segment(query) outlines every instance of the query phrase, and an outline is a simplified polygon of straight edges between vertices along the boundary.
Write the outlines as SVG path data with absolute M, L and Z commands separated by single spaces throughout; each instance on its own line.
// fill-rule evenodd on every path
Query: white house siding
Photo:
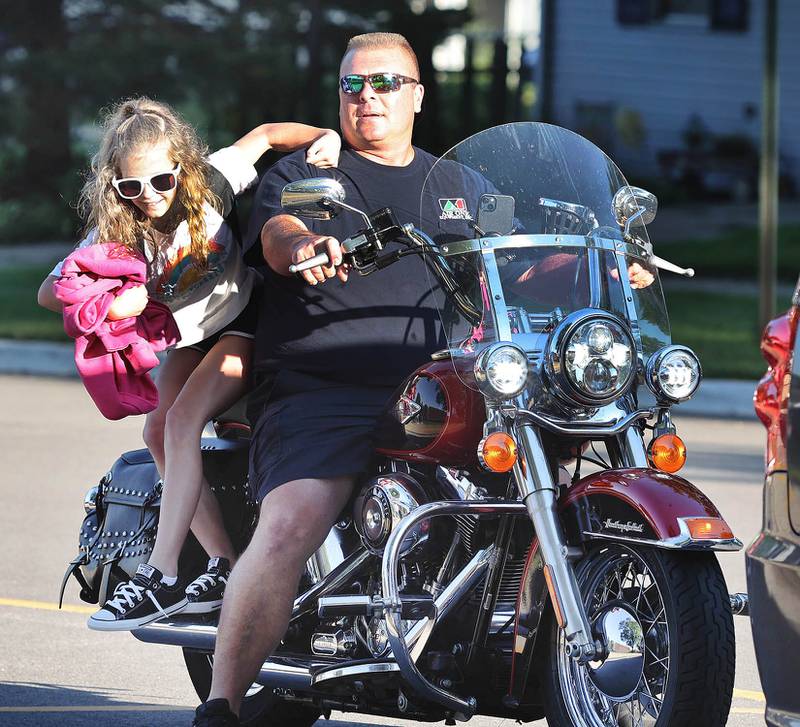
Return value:
M 555 7 L 553 60 L 551 65 L 553 122 L 571 128 L 577 128 L 576 110 L 579 103 L 606 104 L 638 112 L 645 128 L 645 140 L 640 148 L 629 148 L 619 142 L 611 152 L 623 168 L 642 174 L 657 174 L 656 152 L 660 149 L 683 147 L 682 134 L 691 115 L 698 114 L 713 134 L 747 134 L 758 142 L 760 131 L 760 110 L 762 99 L 763 35 L 763 0 L 751 0 L 748 31 L 742 32 L 719 31 L 660 21 L 647 26 L 622 26 L 616 20 L 616 0 L 554 0 Z M 800 175 L 800 1 L 779 0 L 780 151 L 793 159 L 795 175 Z M 746 108 L 749 104 L 757 111 L 748 118 Z

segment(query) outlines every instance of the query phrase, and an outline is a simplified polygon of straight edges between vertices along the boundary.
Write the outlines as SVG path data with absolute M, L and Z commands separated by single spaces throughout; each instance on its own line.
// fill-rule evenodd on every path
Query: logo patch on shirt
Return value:
M 438 200 L 441 211 L 440 220 L 471 220 L 472 218 L 464 198 L 441 198 Z

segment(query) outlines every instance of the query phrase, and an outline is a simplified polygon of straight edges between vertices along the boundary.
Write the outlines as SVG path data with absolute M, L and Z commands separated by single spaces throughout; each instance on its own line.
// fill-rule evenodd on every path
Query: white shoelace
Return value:
M 186 589 L 187 594 L 190 594 L 196 597 L 209 590 L 216 585 L 217 582 L 221 582 L 227 586 L 227 580 L 225 576 L 206 573 L 204 573 L 193 581 Z
M 151 590 L 138 585 L 133 581 L 128 581 L 117 586 L 114 592 L 113 597 L 106 602 L 104 608 L 112 607 L 122 614 L 126 609 L 126 604 L 128 609 L 132 608 L 138 603 L 142 601 L 146 594 L 158 610 L 165 618 L 168 616 L 159 603 Z

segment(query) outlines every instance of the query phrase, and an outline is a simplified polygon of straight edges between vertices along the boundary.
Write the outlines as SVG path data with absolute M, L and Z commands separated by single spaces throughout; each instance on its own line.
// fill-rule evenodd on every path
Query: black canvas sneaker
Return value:
M 191 727 L 239 727 L 240 723 L 239 719 L 230 709 L 227 699 L 214 699 L 201 704 L 196 710 L 195 717 Z
M 105 631 L 128 630 L 140 627 L 159 619 L 164 618 L 183 610 L 187 604 L 186 595 L 183 588 L 176 586 L 167 586 L 161 582 L 162 575 L 160 571 L 148 564 L 140 564 L 133 579 L 118 585 L 110 599 L 95 613 L 88 620 L 88 628 Z
M 207 613 L 220 609 L 222 604 L 224 593 L 230 573 L 230 565 L 228 559 L 219 557 L 209 559 L 206 572 L 200 575 L 185 588 L 188 604 L 183 613 Z

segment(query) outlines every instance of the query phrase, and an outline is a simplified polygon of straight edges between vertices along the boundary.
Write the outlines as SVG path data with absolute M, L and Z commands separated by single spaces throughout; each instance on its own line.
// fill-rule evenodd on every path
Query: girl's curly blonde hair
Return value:
M 209 250 L 203 206 L 207 202 L 218 210 L 221 205 L 207 183 L 207 149 L 191 126 L 166 104 L 142 97 L 121 101 L 106 114 L 104 132 L 98 153 L 92 158 L 90 173 L 80 195 L 79 208 L 85 220 L 85 235 L 96 228 L 98 242 L 119 241 L 133 253 L 142 252 L 152 223 L 133 203 L 118 196 L 110 181 L 120 174 L 120 162 L 128 154 L 140 148 L 167 142 L 170 160 L 181 167 L 175 199 L 167 214 L 172 222 L 171 232 L 184 220 L 188 223 L 191 256 L 196 266 L 205 269 Z

